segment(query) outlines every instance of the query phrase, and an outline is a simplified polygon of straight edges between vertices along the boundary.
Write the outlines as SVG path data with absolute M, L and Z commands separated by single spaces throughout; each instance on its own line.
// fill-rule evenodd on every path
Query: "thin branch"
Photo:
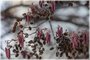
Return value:
M 51 22 L 51 20 L 49 20 L 50 27 L 53 35 L 53 39 L 55 37 L 54 34 L 53 28 Z

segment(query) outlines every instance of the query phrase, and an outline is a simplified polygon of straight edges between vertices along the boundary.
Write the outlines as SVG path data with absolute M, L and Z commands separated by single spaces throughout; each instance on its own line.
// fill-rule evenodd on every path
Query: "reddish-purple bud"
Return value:
M 18 24 L 19 23 L 15 22 L 12 32 L 15 32 L 16 30 L 16 28 Z

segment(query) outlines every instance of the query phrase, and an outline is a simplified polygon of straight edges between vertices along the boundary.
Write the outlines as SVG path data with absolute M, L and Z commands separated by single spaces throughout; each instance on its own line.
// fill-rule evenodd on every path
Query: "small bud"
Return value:
M 72 7 L 73 5 L 73 3 L 69 3 L 68 5 Z
M 59 53 L 60 52 L 56 52 L 56 57 L 58 57 Z
M 18 26 L 21 28 L 23 28 L 23 25 Z
M 39 57 L 39 59 L 42 59 L 42 57 Z
M 16 57 L 20 56 L 19 55 L 18 52 L 15 56 Z
M 44 50 L 46 49 L 42 48 L 43 51 L 46 51 Z
M 55 47 L 51 47 L 50 50 L 53 50 L 54 48 Z
M 10 46 L 9 44 L 9 48 L 12 48 L 11 44 Z
M 29 35 L 26 33 L 25 34 L 25 38 L 28 38 Z
M 30 59 L 30 55 L 27 55 L 27 58 Z
M 30 22 L 30 24 L 34 24 L 34 22 Z
M 22 21 L 22 19 L 21 18 L 17 18 L 17 22 Z
M 21 53 L 24 59 L 26 57 L 27 53 L 27 51 L 21 51 Z
M 44 46 L 46 43 L 44 40 L 43 42 Z
M 34 42 L 31 40 L 28 42 L 30 44 Z
M 18 45 L 15 44 L 15 47 L 17 51 L 18 49 Z
M 12 32 L 14 33 L 16 30 L 16 28 L 18 24 L 19 23 L 15 22 Z
M 39 57 L 36 53 L 35 55 L 37 60 Z
M 24 18 L 26 15 L 26 13 L 23 13 Z
M 39 41 L 38 40 L 39 45 L 43 46 L 43 44 Z
M 17 50 L 13 49 L 13 52 L 16 53 L 16 51 Z
M 69 34 L 66 32 L 63 34 L 66 36 Z
M 17 51 L 16 49 L 16 53 L 19 53 L 18 49 Z
M 30 30 L 33 28 L 29 27 L 27 28 Z

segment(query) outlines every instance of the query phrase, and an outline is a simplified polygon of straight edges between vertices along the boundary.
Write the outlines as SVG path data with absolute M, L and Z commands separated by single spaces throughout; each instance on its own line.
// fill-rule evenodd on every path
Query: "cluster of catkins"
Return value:
M 24 25 L 21 24 L 22 19 L 18 18 L 17 19 L 17 20 L 14 25 L 12 32 L 15 33 L 17 29 L 18 28 L 19 28 L 18 30 L 19 32 L 17 33 L 17 37 L 16 41 L 15 39 L 13 40 L 17 42 L 14 43 L 17 43 L 13 46 L 12 46 L 7 43 L 7 47 L 5 49 L 6 55 L 9 60 L 11 57 L 11 48 L 13 48 L 13 51 L 15 55 L 15 57 L 17 57 L 21 55 L 23 57 L 21 58 L 30 59 L 34 58 L 38 59 L 42 59 L 42 54 L 44 53 L 45 49 L 43 46 L 47 44 L 50 45 L 52 40 L 51 39 L 51 35 L 49 31 L 47 30 L 45 34 L 44 32 L 42 31 L 47 29 L 39 29 L 41 28 L 36 29 L 35 35 L 36 33 L 36 35 L 33 40 L 31 40 L 26 43 L 25 42 L 25 38 L 29 38 L 27 37 L 30 36 L 27 32 L 26 35 L 23 30 L 25 29 Z M 78 32 L 80 33 L 70 32 L 72 33 L 65 31 L 67 32 L 63 32 L 63 28 L 60 26 L 59 25 L 56 32 L 56 36 L 54 38 L 56 39 L 54 39 L 56 42 L 56 47 L 54 47 L 50 48 L 51 52 L 54 48 L 55 49 L 57 50 L 56 55 L 57 57 L 61 57 L 63 54 L 64 53 L 66 54 L 67 58 L 77 58 L 81 53 L 85 55 L 85 59 L 88 55 L 87 52 L 88 54 L 89 38 L 89 33 L 87 32 Z M 24 13 L 23 15 L 26 21 L 26 22 L 28 25 L 29 26 L 30 21 L 36 19 L 47 19 L 51 20 L 54 12 L 55 10 L 55 3 L 54 1 L 39 1 L 39 7 L 35 5 L 31 4 L 33 5 L 30 5 L 30 8 L 32 12 Z M 30 30 L 33 28 L 31 27 L 26 27 Z M 25 44 L 27 44 L 27 48 L 24 47 Z M 32 50 L 28 50 L 29 47 Z M 49 3 L 47 4 L 45 4 L 45 2 Z M 46 6 L 50 5 L 49 6 L 49 7 Z
M 56 6 L 56 5 L 55 1 L 39 1 L 39 6 L 35 5 L 32 3 L 32 5 L 30 5 L 30 8 L 32 12 L 28 12 L 23 14 L 23 15 L 26 20 L 27 23 L 28 21 L 28 23 L 32 20 L 36 20 L 45 19 L 49 20 L 47 19 L 53 19 L 53 14 L 55 10 Z M 28 8 L 28 10 L 29 10 L 29 9 Z
M 59 25 L 56 32 L 56 36 L 54 38 L 56 39 L 54 39 L 56 42 L 56 47 L 51 47 L 50 49 L 51 51 L 55 49 L 56 49 L 56 57 L 62 57 L 63 55 L 63 53 L 65 53 L 67 58 L 80 58 L 78 57 L 80 54 L 84 54 L 84 58 L 88 58 L 88 55 L 89 51 L 88 53 L 89 45 L 89 33 L 86 31 L 77 33 L 75 32 L 70 32 L 72 33 L 65 31 L 67 32 L 63 32 L 63 28 L 60 26 Z M 43 54 L 45 50 L 44 45 L 51 45 L 51 40 L 52 42 L 51 37 L 51 35 L 49 31 L 47 30 L 47 32 L 45 33 L 42 31 L 47 29 L 43 29 L 38 28 L 35 33 L 36 34 L 33 40 L 28 41 L 26 44 L 27 44 L 27 48 L 33 49 L 28 51 L 29 50 L 25 49 L 24 44 L 25 46 L 25 38 L 29 38 L 27 37 L 30 36 L 28 33 L 26 34 L 22 32 L 24 31 L 20 30 L 20 32 L 16 35 L 18 35 L 17 38 L 19 38 L 15 41 L 17 41 L 15 45 L 12 47 L 14 47 L 13 52 L 15 53 L 15 57 L 17 57 L 21 54 L 23 57 L 24 58 L 32 59 L 33 58 L 40 59 L 42 58 L 42 54 Z M 10 50 L 11 46 L 8 45 L 7 49 L 6 47 L 5 49 L 7 58 L 10 58 L 11 54 L 10 56 Z
M 58 57 L 62 57 L 64 52 L 67 57 L 67 58 L 71 59 L 69 58 L 76 58 L 74 59 L 80 58 L 81 53 L 82 55 L 83 53 L 84 57 L 81 56 L 81 58 L 87 58 L 89 57 L 89 32 L 88 31 L 78 32 L 79 33 L 73 32 L 67 32 L 67 31 L 63 33 L 63 31 L 61 27 L 59 25 L 56 33 L 56 44 L 57 42 L 56 49 L 57 49 L 56 56 Z
M 9 60 L 11 55 L 10 54 L 10 49 L 13 47 L 14 48 L 13 51 L 15 53 L 15 57 L 18 57 L 20 53 L 22 53 L 20 54 L 24 57 L 22 58 L 28 58 L 29 59 L 34 56 L 38 59 L 41 59 L 42 57 L 38 55 L 42 55 L 44 50 L 46 49 L 43 48 L 43 44 L 45 45 L 46 41 L 49 45 L 51 38 L 50 40 L 51 36 L 48 31 L 47 33 L 46 31 L 46 35 L 45 37 L 43 33 L 42 35 L 42 32 L 43 28 L 42 30 L 38 28 L 36 32 L 37 35 L 38 36 L 33 39 L 35 40 L 30 40 L 28 43 L 28 44 L 27 48 L 28 46 L 32 48 L 33 52 L 29 52 L 24 49 L 24 46 L 25 38 L 26 37 L 30 35 L 26 33 L 26 34 L 22 31 L 26 28 L 21 24 L 22 19 L 21 18 L 17 18 L 17 19 L 13 27 L 13 28 L 12 32 L 15 33 L 18 27 L 19 32 L 17 34 L 17 40 L 14 39 L 14 41 L 18 41 L 14 43 L 17 43 L 13 46 L 10 46 L 8 42 L 7 45 L 7 47 L 5 49 L 6 55 Z M 39 1 L 39 6 L 32 4 L 34 3 L 31 4 L 29 9 L 31 9 L 31 12 L 27 11 L 29 12 L 23 14 L 24 17 L 26 21 L 26 24 L 30 25 L 28 24 L 32 21 L 30 20 L 41 19 L 50 19 L 48 18 L 52 19 L 53 17 L 52 16 L 55 10 L 55 1 Z M 37 52 L 37 49 L 36 49 L 38 45 L 39 44 L 38 50 L 39 54 L 35 53 Z M 33 28 L 30 27 L 26 27 L 30 30 Z M 42 44 L 40 41 L 41 38 L 43 41 L 43 42 Z M 25 36 L 24 38 L 24 34 Z

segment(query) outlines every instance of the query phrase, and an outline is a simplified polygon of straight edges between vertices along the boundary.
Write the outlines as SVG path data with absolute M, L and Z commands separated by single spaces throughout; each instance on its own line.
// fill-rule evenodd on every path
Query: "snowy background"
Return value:
M 77 32 L 79 31 L 88 30 L 89 28 L 89 21 L 90 23 L 89 18 L 89 7 L 86 6 L 87 2 L 85 1 L 80 1 L 82 0 L 78 1 L 80 3 L 75 4 L 77 3 L 73 3 L 73 7 L 68 7 L 68 3 L 67 5 L 66 2 L 65 1 L 62 2 L 65 2 L 65 4 L 63 5 L 59 4 L 58 2 L 57 7 L 57 8 L 54 14 L 54 17 L 56 17 L 56 20 L 54 20 L 51 22 L 53 27 L 54 33 L 56 30 L 58 25 L 59 25 L 64 28 L 63 29 L 65 32 L 66 28 L 68 32 L 77 31 Z M 0 0 L 1 8 L 1 13 L 2 13 L 0 17 L 1 17 L 0 27 L 1 29 L 0 28 L 1 33 L 0 34 L 1 34 L 0 38 L 1 36 L 0 43 L 0 53 L 1 57 L 0 58 L 6 58 L 5 54 L 4 49 L 6 46 L 6 42 L 4 41 L 8 40 L 12 40 L 11 39 L 16 37 L 17 36 L 13 33 L 11 31 L 14 21 L 15 23 L 15 18 L 18 17 L 22 18 L 23 17 L 22 14 L 28 11 L 28 6 L 33 2 L 38 5 L 38 1 L 30 1 L 26 0 L 28 1 L 22 0 L 23 1 L 19 0 L 21 1 L 17 0 L 19 1 L 10 0 L 8 1 L 2 0 L 2 3 Z M 52 37 L 52 45 L 50 46 L 46 45 L 45 47 L 45 51 L 43 55 L 43 58 L 48 59 L 58 59 L 55 55 L 55 51 L 56 51 L 55 49 L 52 51 L 49 50 L 50 47 L 55 45 L 55 42 Z M 46 21 L 46 22 L 40 25 L 39 27 L 42 28 L 46 27 L 46 28 L 50 29 L 50 26 L 48 21 Z M 36 26 L 46 20 L 39 20 L 38 22 L 33 24 L 32 26 Z M 27 31 L 27 29 L 23 32 L 26 32 L 31 33 L 35 31 L 35 29 L 30 30 L 32 31 Z M 33 35 L 28 38 L 24 40 L 28 41 L 29 39 L 33 39 L 34 35 Z M 61 57 L 60 58 L 60 59 L 64 59 L 67 57 L 65 56 Z M 52 34 L 52 31 L 50 31 L 50 34 Z M 13 8 L 12 6 L 17 6 Z M 24 24 L 24 19 L 22 23 Z M 21 7 L 20 4 L 23 4 Z M 12 56 L 12 58 L 16 58 L 14 57 Z M 10 8 L 10 9 L 7 8 L 11 7 Z

